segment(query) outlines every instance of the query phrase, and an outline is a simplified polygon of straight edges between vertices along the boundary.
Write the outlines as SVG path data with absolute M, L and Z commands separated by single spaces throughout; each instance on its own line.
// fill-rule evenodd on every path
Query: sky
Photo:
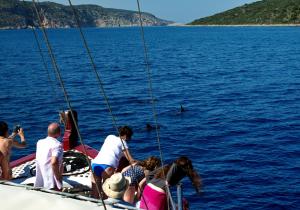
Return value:
M 258 0 L 140 0 L 140 4 L 142 12 L 147 12 L 151 13 L 157 17 L 164 19 L 169 20 L 180 23 L 187 23 L 199 18 L 208 16 L 239 6 L 257 1 Z M 133 10 L 137 10 L 137 0 L 71 0 L 72 4 L 76 5 L 81 4 L 96 4 L 107 8 L 111 8 Z M 68 0 L 46 0 L 50 1 L 68 5 Z M 45 0 L 39 0 L 42 1 L 47 1 Z

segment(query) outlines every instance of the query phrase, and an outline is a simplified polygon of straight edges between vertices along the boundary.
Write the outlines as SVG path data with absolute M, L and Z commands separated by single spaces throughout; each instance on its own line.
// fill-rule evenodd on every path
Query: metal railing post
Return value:
M 177 198 L 178 206 L 178 210 L 183 210 L 182 201 L 182 183 L 179 183 L 177 186 Z

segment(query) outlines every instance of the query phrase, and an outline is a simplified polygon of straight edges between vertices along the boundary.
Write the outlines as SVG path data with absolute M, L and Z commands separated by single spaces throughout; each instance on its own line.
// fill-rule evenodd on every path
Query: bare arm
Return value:
M 128 166 L 122 169 L 121 173 L 123 173 L 128 170 L 131 166 L 131 165 Z
M 134 160 L 133 164 L 131 164 L 122 169 L 121 173 L 123 173 L 133 166 L 137 164 L 138 163 Z
M 19 142 L 15 140 L 13 140 L 13 147 L 18 148 L 25 148 L 27 145 L 25 141 L 20 143 L 21 142 Z
M 132 157 L 128 149 L 124 149 L 126 150 L 123 150 L 123 152 L 125 156 L 130 163 L 130 164 L 134 164 L 132 163 L 136 162 Z
M 63 181 L 63 174 L 64 170 L 64 166 L 61 162 L 60 167 L 59 173 L 61 178 L 60 177 L 61 184 Z
M 17 135 L 19 135 L 21 140 L 21 142 L 16 141 L 14 138 L 12 138 L 12 146 L 18 148 L 25 148 L 27 146 L 25 138 L 23 129 L 22 128 L 18 131 Z M 13 137 L 15 136 L 15 134 L 14 134 L 10 135 Z
M 57 157 L 56 156 L 52 156 L 51 158 L 51 162 L 52 168 L 54 175 L 58 181 L 59 180 L 61 183 L 62 181 L 62 173 L 61 173 L 62 171 L 59 165 L 59 161 Z
M 142 192 L 146 184 L 146 178 L 144 178 L 139 182 L 139 186 L 137 191 L 137 195 L 136 195 L 139 200 L 142 194 Z

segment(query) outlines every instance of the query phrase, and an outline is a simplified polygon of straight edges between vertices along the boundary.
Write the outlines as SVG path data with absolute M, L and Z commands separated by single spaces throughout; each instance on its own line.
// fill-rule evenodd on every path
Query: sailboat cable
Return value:
M 87 162 L 89 162 L 88 163 L 91 170 L 91 164 L 89 159 L 87 156 L 87 151 L 84 145 L 85 145 L 80 133 L 78 126 L 78 125 L 75 119 L 76 119 L 74 115 L 70 100 L 63 82 L 55 57 L 52 50 L 51 45 L 49 41 L 48 36 L 46 32 L 45 28 L 42 23 L 40 14 L 39 14 L 35 0 L 32 0 L 38 19 L 39 23 L 42 28 L 42 30 L 44 37 L 53 66 L 57 76 L 59 80 L 60 85 L 63 91 L 65 99 L 67 103 L 70 110 L 73 121 L 78 135 L 80 141 L 83 147 L 83 150 L 85 154 Z M 96 187 L 100 197 L 105 210 L 107 210 L 106 206 L 104 202 L 102 193 L 101 193 L 99 188 L 97 184 L 96 183 Z M 92 176 L 95 177 L 94 173 L 92 171 Z
M 88 56 L 97 80 L 99 84 L 100 90 L 100 92 L 103 96 L 107 107 L 110 114 L 111 115 L 114 127 L 116 129 L 117 133 L 119 133 L 117 124 L 116 119 L 112 112 L 112 109 L 107 96 L 104 89 L 104 86 L 99 73 L 97 70 L 96 64 L 95 63 L 90 49 L 88 46 L 86 39 L 82 30 L 81 25 L 79 20 L 78 15 L 71 1 L 72 0 L 68 0 L 70 6 L 74 15 L 75 21 L 76 19 L 76 23 L 80 32 L 81 37 L 83 41 L 85 49 L 86 49 Z
M 139 0 L 137 0 L 138 9 L 139 15 L 140 27 L 141 31 L 141 35 L 143 43 L 144 54 L 144 58 L 146 66 L 146 68 L 148 76 L 149 90 L 149 94 L 151 98 L 151 100 L 153 116 L 155 123 L 156 133 L 158 145 L 159 152 L 160 154 L 160 158 L 163 165 L 164 161 L 163 163 L 163 157 L 160 140 L 158 125 L 157 113 L 156 113 L 154 97 L 153 92 L 152 78 L 150 70 L 149 60 L 147 47 L 145 42 L 145 37 L 143 25 L 141 12 L 140 7 Z
M 29 27 L 33 33 L 37 48 L 38 48 L 39 53 L 41 57 L 42 62 L 45 70 L 47 74 L 47 77 L 51 87 L 54 91 L 50 91 L 55 99 L 57 100 L 54 100 L 58 102 L 58 90 L 52 79 L 50 75 L 50 72 L 44 56 L 40 42 L 38 38 L 38 36 L 34 26 L 34 24 L 32 24 L 32 26 L 29 25 L 25 16 L 25 25 L 28 29 Z M 33 17 L 34 15 L 34 11 L 32 7 L 30 7 Z M 23 0 L 23 4 L 26 4 L 25 1 L 26 0 Z
M 35 38 L 36 44 L 38 48 L 41 58 L 44 68 L 46 71 L 48 79 L 52 87 L 53 85 L 54 87 L 53 82 L 51 78 L 49 70 L 45 61 L 45 59 L 41 49 L 41 46 L 38 40 L 37 34 L 34 28 L 35 27 L 30 27 L 33 33 Z
M 78 15 L 71 1 L 72 0 L 68 0 L 69 4 L 71 8 L 79 30 L 81 38 L 82 38 L 84 45 L 84 46 L 87 51 L 88 56 L 90 60 L 91 65 L 94 72 L 100 88 L 100 92 L 103 96 L 107 107 L 112 119 L 113 125 L 116 131 L 119 135 L 120 136 L 117 123 L 116 118 L 113 113 L 112 110 L 108 97 L 104 89 L 104 86 L 99 73 L 98 73 L 96 64 L 95 63 L 90 49 L 88 45 L 79 20 Z M 123 141 L 121 140 L 122 145 L 125 149 L 125 145 Z
M 59 103 L 58 97 L 59 99 L 58 94 L 58 89 L 51 77 L 50 74 L 50 72 L 47 66 L 44 55 L 43 54 L 40 43 L 38 39 L 36 29 L 35 31 L 34 27 L 31 27 L 33 33 L 35 38 L 36 44 L 38 48 L 40 54 L 44 67 L 45 71 L 46 69 L 48 80 L 50 83 L 50 85 L 54 91 L 50 91 L 52 94 L 55 99 L 56 97 L 56 101 L 60 104 L 58 105 L 62 105 Z M 62 107 L 61 110 L 63 110 Z
M 105 92 L 104 87 L 99 74 L 91 52 L 87 43 L 84 33 L 83 33 L 79 18 L 77 13 L 71 1 L 72 0 L 68 0 L 70 6 L 73 12 L 74 17 L 76 21 L 80 34 L 84 44 L 85 49 L 86 48 L 88 56 L 92 65 L 93 69 L 100 87 L 100 89 L 105 101 L 110 114 L 112 118 L 113 124 L 120 137 L 120 135 L 117 124 L 115 116 L 113 114 L 108 98 Z M 124 143 L 122 139 L 120 138 L 123 148 L 126 148 Z M 130 168 L 133 169 L 133 167 L 132 162 L 129 162 Z M 127 150 L 123 151 L 126 153 L 127 157 L 129 157 Z M 138 185 L 139 190 L 141 191 L 141 187 Z M 143 194 L 142 195 L 141 194 L 142 198 L 145 201 Z M 132 170 L 134 174 L 136 173 L 135 170 Z M 147 210 L 148 210 L 148 207 L 146 203 L 146 206 Z
M 141 11 L 140 2 L 141 1 L 137 0 L 137 4 L 139 17 L 140 26 L 142 42 L 143 42 L 144 56 L 144 61 L 146 65 L 147 74 L 148 76 L 149 90 L 149 94 L 151 98 L 152 111 L 155 124 L 157 138 L 158 148 L 160 154 L 161 164 L 162 162 L 162 167 L 164 167 L 163 157 L 161 145 L 159 132 L 158 125 L 158 121 L 153 91 L 152 76 L 150 69 L 149 59 L 147 46 L 146 45 L 144 28 L 142 19 L 142 15 Z M 172 198 L 168 184 L 166 184 L 166 189 L 168 196 L 171 200 L 171 204 L 173 209 L 175 209 L 172 199 Z M 163 169 L 163 175 L 166 179 L 166 175 Z M 168 203 L 168 209 L 170 209 L 169 202 Z

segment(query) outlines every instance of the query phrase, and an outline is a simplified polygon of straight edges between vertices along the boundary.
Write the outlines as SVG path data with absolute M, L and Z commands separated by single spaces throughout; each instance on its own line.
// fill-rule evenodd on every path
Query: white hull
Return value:
M 0 184 L 1 209 L 6 210 L 63 210 L 105 210 L 100 200 L 92 199 L 87 198 L 83 196 L 77 196 L 73 194 L 57 192 L 56 191 L 37 189 L 32 188 L 25 185 L 21 185 L 10 182 L 4 182 Z M 105 201 L 106 205 L 106 209 L 110 210 L 113 209 L 119 209 L 121 208 L 116 208 L 110 203 Z M 125 207 L 124 209 L 132 209 L 129 207 Z

